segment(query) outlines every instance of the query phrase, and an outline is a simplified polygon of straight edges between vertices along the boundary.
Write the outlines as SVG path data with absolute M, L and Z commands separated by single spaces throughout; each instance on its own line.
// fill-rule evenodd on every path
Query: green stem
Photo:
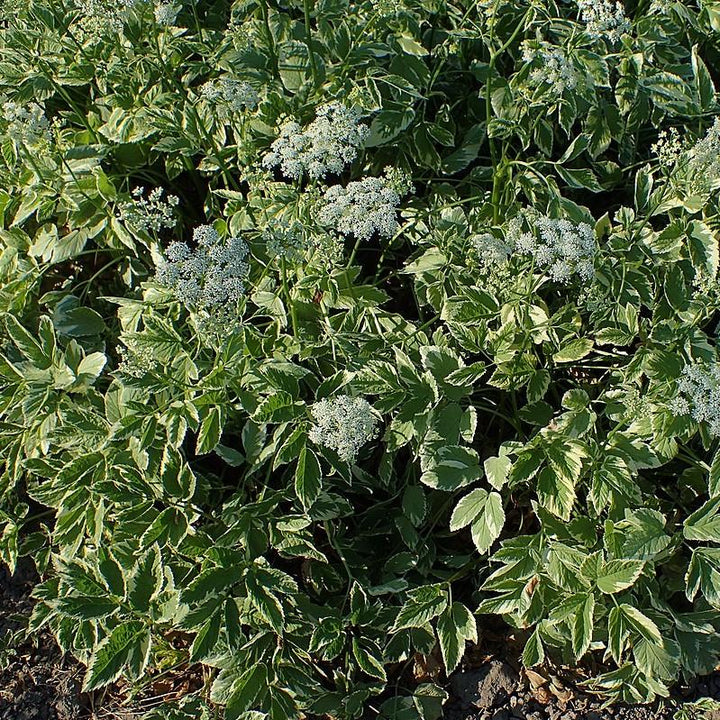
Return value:
M 316 88 L 318 85 L 319 75 L 315 57 L 312 47 L 312 40 L 310 20 L 310 0 L 303 0 L 305 31 L 305 40 L 308 51 L 314 85 Z

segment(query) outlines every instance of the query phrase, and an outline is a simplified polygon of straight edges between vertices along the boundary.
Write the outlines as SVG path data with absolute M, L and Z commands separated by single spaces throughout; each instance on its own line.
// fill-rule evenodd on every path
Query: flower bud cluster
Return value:
M 335 451 L 344 462 L 355 463 L 360 448 L 376 436 L 377 419 L 371 406 L 364 398 L 341 395 L 333 398 L 323 399 L 311 405 L 310 411 L 315 422 L 308 435 L 312 442 L 329 448 Z
M 132 192 L 133 200 L 119 203 L 120 219 L 133 229 L 148 232 L 152 231 L 158 232 L 163 228 L 173 228 L 176 223 L 174 211 L 180 201 L 175 195 L 169 195 L 165 201 L 163 197 L 164 190 L 160 188 L 152 189 L 147 198 L 143 197 L 145 187 L 137 187 Z
M 167 247 L 164 256 L 156 269 L 156 279 L 160 284 L 172 289 L 178 299 L 190 310 L 219 312 L 232 315 L 245 291 L 245 285 L 249 272 L 249 266 L 245 260 L 249 251 L 244 239 L 234 237 L 223 241 L 213 226 L 205 225 L 195 229 L 193 237 L 197 247 L 193 250 L 184 242 L 173 242 Z
M 706 422 L 711 434 L 715 436 L 720 436 L 720 364 L 699 362 L 686 365 L 677 384 L 679 395 L 672 400 L 669 406 L 672 413 L 676 416 L 690 415 L 695 422 Z
M 227 77 L 223 77 L 206 82 L 200 89 L 201 96 L 209 102 L 230 112 L 239 112 L 246 109 L 254 109 L 259 103 L 259 94 L 249 83 Z
M 596 40 L 604 38 L 613 43 L 617 42 L 623 34 L 630 32 L 631 24 L 625 15 L 624 6 L 619 2 L 613 2 L 613 0 L 577 0 L 577 4 L 581 14 L 581 18 L 585 26 L 585 31 L 591 38 Z
M 11 101 L 3 103 L 2 110 L 2 116 L 7 124 L 6 134 L 17 146 L 35 145 L 44 140 L 50 140 L 50 125 L 41 106 L 33 102 L 26 105 L 21 105 Z
M 360 122 L 361 118 L 359 111 L 337 103 L 331 103 L 318 108 L 316 119 L 303 129 L 296 121 L 287 121 L 281 126 L 280 135 L 272 144 L 269 152 L 263 158 L 263 166 L 269 169 L 279 167 L 284 176 L 299 180 L 305 173 L 312 179 L 320 179 L 329 174 L 339 174 L 345 166 L 353 161 L 369 134 L 369 129 Z
M 396 216 L 401 197 L 387 178 L 368 177 L 359 181 L 350 182 L 346 187 L 336 185 L 327 189 L 323 197 L 324 204 L 318 216 L 319 221 L 323 224 L 332 227 L 342 234 L 352 235 L 361 240 L 369 240 L 376 231 L 379 236 L 389 238 L 397 232 L 399 225 Z
M 531 43 L 526 41 L 523 45 L 523 61 L 534 66 L 528 77 L 528 84 L 532 87 L 547 89 L 553 93 L 560 95 L 566 90 L 572 90 L 578 85 L 579 74 L 563 49 L 552 45 L 544 41 Z
M 506 238 L 520 254 L 533 256 L 536 265 L 543 270 L 556 282 L 569 283 L 576 274 L 584 281 L 589 281 L 594 275 L 594 261 L 597 245 L 593 228 L 586 223 L 575 224 L 565 219 L 555 219 L 528 211 L 510 220 Z M 523 231 L 526 221 L 531 229 Z

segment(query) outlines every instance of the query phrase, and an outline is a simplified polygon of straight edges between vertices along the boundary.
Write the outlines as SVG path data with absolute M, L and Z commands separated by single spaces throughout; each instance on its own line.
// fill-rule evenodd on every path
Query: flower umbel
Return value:
M 260 99 L 258 93 L 249 83 L 231 78 L 224 77 L 206 82 L 200 89 L 201 95 L 209 102 L 230 112 L 239 112 L 246 109 L 254 110 Z
M 245 292 L 245 282 L 249 273 L 249 266 L 245 260 L 248 254 L 248 246 L 243 239 L 234 237 L 223 241 L 212 225 L 204 225 L 195 229 L 193 238 L 198 246 L 193 250 L 184 242 L 174 242 L 169 245 L 156 271 L 156 279 L 160 284 L 173 289 L 177 298 L 189 309 L 193 310 L 234 315 L 239 301 Z
M 697 423 L 706 422 L 712 436 L 720 436 L 720 364 L 698 362 L 685 366 L 677 383 L 679 395 L 671 401 L 669 407 L 674 416 L 690 415 Z
M 582 20 L 585 25 L 585 31 L 591 38 L 596 40 L 604 38 L 614 43 L 618 41 L 623 34 L 628 33 L 631 29 L 631 24 L 625 15 L 624 8 L 621 3 L 610 0 L 576 0 L 580 11 Z
M 539 43 L 524 42 L 523 47 L 523 61 L 528 64 L 532 63 L 533 67 L 528 77 L 528 84 L 532 87 L 547 89 L 556 94 L 560 95 L 566 90 L 572 90 L 577 86 L 579 75 L 574 66 L 563 49 L 543 41 Z
M 176 223 L 174 211 L 180 201 L 175 195 L 169 195 L 166 200 L 163 200 L 164 189 L 155 187 L 149 194 L 146 200 L 143 196 L 145 187 L 137 187 L 132 192 L 133 200 L 119 203 L 120 219 L 134 229 L 148 232 L 152 231 L 158 232 L 163 228 L 173 228 Z
M 507 240 L 514 245 L 516 251 L 524 255 L 532 256 L 537 266 L 542 269 L 555 281 L 568 284 L 576 274 L 584 281 L 590 280 L 594 274 L 593 262 L 597 246 L 593 228 L 588 224 L 583 222 L 575 224 L 565 219 L 555 219 L 532 212 L 527 211 L 512 219 L 508 225 Z M 530 225 L 529 231 L 523 231 L 525 221 Z
M 339 174 L 345 166 L 353 161 L 368 135 L 370 130 L 360 122 L 361 117 L 358 110 L 336 103 L 330 103 L 317 109 L 317 118 L 303 129 L 296 121 L 288 121 L 281 128 L 279 137 L 272 143 L 270 151 L 263 158 L 263 165 L 269 169 L 279 166 L 284 176 L 298 180 L 305 172 L 311 179 L 320 179 L 329 174 Z
M 18 145 L 35 145 L 44 140 L 50 140 L 50 125 L 41 106 L 33 102 L 26 105 L 21 105 L 11 101 L 3 103 L 2 116 L 7 124 L 6 135 Z
M 370 404 L 364 398 L 341 395 L 333 398 L 323 399 L 313 404 L 310 409 L 314 422 L 308 436 L 314 443 L 328 447 L 335 451 L 344 462 L 354 463 L 361 447 L 376 436 L 377 419 Z
M 329 187 L 324 196 L 324 205 L 318 216 L 320 223 L 333 227 L 339 232 L 347 235 L 351 234 L 361 240 L 368 240 L 376 232 L 382 237 L 390 238 L 397 232 L 399 225 L 396 216 L 401 197 L 393 185 L 397 185 L 396 181 L 386 175 L 386 178 L 371 177 L 349 183 L 346 188 L 338 185 Z

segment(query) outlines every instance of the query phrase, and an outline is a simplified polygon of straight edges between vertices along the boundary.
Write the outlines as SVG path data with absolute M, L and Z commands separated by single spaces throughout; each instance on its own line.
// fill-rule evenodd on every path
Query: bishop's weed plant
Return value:
M 83 687 L 90 692 L 123 678 L 137 692 L 163 673 L 204 665 L 207 685 L 160 717 L 287 720 L 300 717 L 437 719 L 446 695 L 442 685 L 494 615 L 522 640 L 524 665 L 564 668 L 609 701 L 645 702 L 667 694 L 675 681 L 711 671 L 720 661 L 720 361 L 717 336 L 720 305 L 720 110 L 716 96 L 720 58 L 720 3 L 709 0 L 407 0 L 349 3 L 344 0 L 3 0 L 0 17 L 0 558 L 11 567 L 28 555 L 40 574 L 29 631 L 49 628 L 61 648 L 88 666 Z M 411 668 L 434 653 L 442 671 L 416 681 Z

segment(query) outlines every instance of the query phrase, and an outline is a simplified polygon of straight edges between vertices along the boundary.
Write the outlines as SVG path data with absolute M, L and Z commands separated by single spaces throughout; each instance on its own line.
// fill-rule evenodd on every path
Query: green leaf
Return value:
M 602 192 L 603 189 L 594 173 L 588 168 L 571 169 L 563 167 L 559 165 L 555 165 L 555 169 L 558 174 L 570 188 L 581 189 L 585 189 L 594 193 L 598 192 Z
M 700 56 L 698 50 L 698 45 L 694 45 L 692 49 L 691 61 L 692 65 L 695 86 L 702 110 L 708 110 L 713 108 L 715 104 L 715 90 L 712 78 L 705 63 Z
M 501 490 L 507 481 L 508 476 L 512 463 L 509 457 L 505 456 L 493 456 L 486 459 L 484 463 L 485 474 L 490 484 L 497 490 Z
M 420 43 L 410 36 L 404 35 L 400 35 L 395 38 L 404 52 L 415 56 L 424 56 L 428 54 L 428 52 Z
M 314 452 L 304 445 L 300 451 L 296 468 L 295 477 L 295 491 L 303 506 L 306 510 L 310 508 L 320 495 L 322 488 L 322 473 L 320 464 Z
M 449 607 L 438 617 L 436 629 L 439 643 L 445 668 L 446 675 L 449 676 L 460 662 L 464 653 L 464 639 L 460 634 L 455 625 L 452 614 L 452 608 Z
M 484 509 L 487 500 L 488 494 L 484 489 L 479 488 L 472 491 L 461 499 L 456 506 L 452 514 L 450 522 L 450 531 L 454 532 L 472 523 Z
M 139 621 L 130 621 L 117 626 L 110 635 L 100 642 L 90 657 L 83 685 L 83 691 L 87 692 L 110 684 L 120 676 L 125 665 L 130 658 L 131 652 L 139 646 L 146 634 L 146 625 Z
M 278 598 L 266 587 L 258 582 L 254 574 L 249 573 L 246 578 L 246 584 L 248 596 L 260 615 L 272 628 L 277 635 L 282 635 L 284 631 L 285 619 L 283 608 Z
M 711 500 L 719 496 L 720 496 L 720 450 L 717 450 L 713 458 L 708 477 L 708 490 Z
M 532 667 L 543 663 L 545 658 L 545 654 L 542 641 L 540 637 L 539 629 L 537 626 L 526 642 L 522 656 L 522 662 L 525 667 Z
M 196 662 L 206 657 L 212 650 L 219 640 L 222 615 L 217 609 L 203 625 L 195 637 L 190 650 L 190 662 Z
M 404 515 L 409 519 L 413 526 L 418 527 L 423 523 L 427 512 L 425 493 L 422 487 L 418 485 L 408 485 L 403 493 L 402 506 Z
M 82 596 L 71 596 L 62 598 L 57 601 L 58 610 L 62 613 L 71 617 L 86 620 L 103 618 L 108 616 L 115 612 L 119 606 L 116 600 L 110 597 Z
M 720 544 L 720 496 L 710 500 L 686 519 L 683 525 L 683 534 L 686 540 L 712 542 Z
M 421 476 L 421 482 L 433 488 L 438 489 L 452 491 L 476 481 L 482 477 L 482 471 L 475 451 L 458 445 L 449 445 L 439 448 L 433 455 L 427 468 Z
M 211 407 L 201 424 L 196 443 L 196 455 L 203 455 L 211 452 L 216 448 L 221 438 L 223 421 L 221 408 L 217 407 Z
M 592 351 L 593 345 L 593 341 L 588 338 L 576 338 L 567 343 L 556 352 L 553 356 L 553 360 L 558 363 L 576 362 L 586 356 Z
M 491 492 L 488 496 L 483 510 L 479 516 L 474 520 L 471 526 L 471 533 L 473 541 L 479 553 L 482 554 L 488 551 L 492 545 L 499 536 L 503 528 L 505 521 L 505 514 L 501 497 L 498 492 Z
M 392 629 L 392 633 L 406 628 L 420 628 L 424 626 L 432 619 L 442 613 L 447 605 L 447 594 L 442 585 L 429 585 L 420 587 L 407 594 L 408 598 L 399 611 Z
M 662 644 L 662 636 L 656 624 L 649 618 L 636 608 L 624 603 L 618 606 L 623 615 L 624 621 L 627 627 L 637 633 L 642 637 L 650 642 L 658 645 Z
M 59 334 L 74 338 L 88 337 L 102 334 L 105 330 L 105 324 L 101 316 L 91 308 L 79 306 L 79 300 L 71 294 L 59 302 L 55 308 L 53 316 L 53 325 Z
M 633 655 L 638 669 L 650 678 L 669 681 L 675 679 L 680 666 L 680 653 L 678 645 L 672 640 L 665 638 L 658 643 L 642 639 L 636 643 L 633 649 Z
M 127 599 L 133 609 L 139 612 L 143 613 L 149 610 L 151 600 L 161 591 L 164 579 L 162 568 L 161 554 L 157 544 L 153 544 L 141 557 L 135 564 L 127 584 Z
M 595 598 L 593 594 L 587 592 L 580 603 L 578 611 L 574 616 L 571 626 L 571 632 L 572 648 L 577 661 L 587 652 L 592 639 L 595 602 Z
M 622 560 L 612 560 L 603 565 L 596 581 L 597 588 L 603 593 L 608 594 L 613 594 L 627 589 L 633 585 L 641 574 L 644 567 L 644 562 L 640 560 L 632 560 L 624 559 Z
M 387 680 L 386 674 L 384 669 L 382 653 L 379 647 L 373 641 L 366 639 L 360 639 L 353 637 L 352 642 L 353 654 L 361 670 L 372 677 L 378 678 L 383 681 Z
M 232 683 L 225 711 L 225 720 L 240 720 L 243 715 L 252 708 L 255 703 L 264 695 L 267 690 L 268 673 L 265 664 L 257 663 L 245 671 Z

